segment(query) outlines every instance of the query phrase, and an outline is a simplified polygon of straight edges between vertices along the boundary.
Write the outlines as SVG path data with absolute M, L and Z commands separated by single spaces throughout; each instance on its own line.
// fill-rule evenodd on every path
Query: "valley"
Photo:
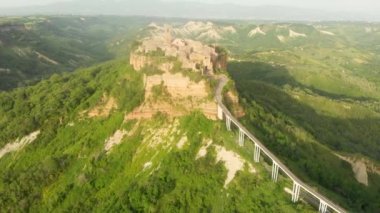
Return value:
M 331 212 L 333 204 L 349 212 L 378 212 L 380 200 L 380 143 L 380 78 L 379 63 L 380 25 L 373 23 L 324 22 L 318 23 L 288 23 L 217 20 L 213 21 L 127 17 L 63 17 L 18 18 L 0 21 L 0 73 L 1 88 L 0 97 L 0 208 L 8 212 L 36 211 L 115 212 L 211 211 L 216 212 L 314 212 L 321 202 L 301 190 L 300 198 L 295 200 L 293 181 L 286 177 L 285 167 L 309 187 L 330 200 L 329 207 L 321 212 Z M 222 101 L 246 131 L 241 142 L 241 131 L 229 131 L 228 121 L 220 120 L 218 103 Z M 254 142 L 250 144 L 248 130 L 262 143 L 262 156 L 257 158 Z M 273 182 L 273 159 L 264 154 L 267 148 L 282 165 Z M 34 67 L 27 63 L 33 61 Z
M 36 17 L 0 17 L 0 90 L 10 90 L 15 88 L 33 84 L 56 73 L 72 71 L 78 68 L 92 65 L 112 59 L 119 54 L 126 54 L 140 27 L 147 25 L 147 20 L 125 17 L 127 18 L 76 17 L 44 16 Z

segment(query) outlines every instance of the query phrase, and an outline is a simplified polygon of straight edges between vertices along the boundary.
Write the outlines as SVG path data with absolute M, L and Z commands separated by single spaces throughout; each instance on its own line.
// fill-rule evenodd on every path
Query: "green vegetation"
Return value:
M 216 162 L 216 151 L 213 146 L 207 149 L 208 153 L 204 158 L 196 159 L 197 153 L 206 140 L 213 140 L 215 144 L 222 145 L 242 154 L 248 162 L 252 163 L 252 158 L 235 144 L 236 136 L 226 131 L 223 124 L 209 120 L 199 112 L 169 121 L 165 115 L 157 114 L 153 119 L 139 122 L 124 120 L 125 113 L 130 112 L 141 103 L 144 96 L 142 73 L 136 72 L 127 64 L 125 58 L 69 73 L 57 74 L 33 86 L 0 93 L 0 125 L 1 147 L 17 138 L 39 129 L 41 133 L 35 141 L 17 152 L 7 154 L 0 159 L 0 209 L 7 212 L 49 212 L 53 211 L 94 212 L 199 211 L 265 211 L 310 212 L 312 208 L 301 203 L 295 205 L 284 191 L 285 181 L 276 184 L 271 181 L 268 174 L 260 164 L 254 165 L 257 174 L 250 173 L 247 168 L 239 172 L 227 188 L 223 188 L 227 173 L 223 162 Z M 105 117 L 88 117 L 85 112 L 98 106 L 105 95 L 116 98 L 118 108 Z M 105 149 L 105 142 L 118 130 L 125 130 L 128 134 L 108 152 Z M 165 95 L 165 88 L 160 85 L 152 89 L 154 93 L 161 96 Z M 177 144 L 183 138 L 187 138 L 181 150 Z
M 137 48 L 136 35 L 145 36 L 150 32 L 140 29 L 151 21 L 146 18 L 116 17 L 32 17 L 0 18 L 0 90 L 11 90 L 0 94 L 0 148 L 36 130 L 42 130 L 37 140 L 17 152 L 7 154 L 0 159 L 0 210 L 7 212 L 179 212 L 309 212 L 312 208 L 302 203 L 293 204 L 283 187 L 291 188 L 291 183 L 281 177 L 278 184 L 271 182 L 266 165 L 252 163 L 252 144 L 246 143 L 243 148 L 236 145 L 236 135 L 225 130 L 222 122 L 212 122 L 197 112 L 181 118 L 169 119 L 163 114 L 158 114 L 151 120 L 127 121 L 124 116 L 142 103 L 144 96 L 143 74 L 152 75 L 163 73 L 154 66 L 147 66 L 140 72 L 136 72 L 127 64 L 129 51 Z M 230 33 L 215 44 L 219 54 L 217 71 L 224 72 L 228 55 L 240 62 L 228 63 L 228 72 L 234 81 L 228 84 L 224 91 L 236 88 L 245 111 L 242 122 L 299 177 L 345 208 L 354 212 L 380 212 L 380 176 L 372 173 L 368 174 L 369 187 L 357 183 L 350 164 L 339 159 L 335 154 L 364 157 L 377 164 L 380 160 L 380 56 L 380 28 L 378 24 L 364 23 L 272 24 L 239 22 L 235 27 L 238 33 Z M 195 159 L 198 152 L 208 139 L 237 153 L 254 166 L 257 173 L 250 173 L 247 163 L 225 189 L 224 183 L 228 171 L 222 162 L 216 162 L 216 146 L 210 146 L 205 157 Z M 181 64 L 174 58 L 164 56 L 162 49 L 148 54 L 154 65 L 171 62 L 175 65 L 171 73 L 181 73 L 197 83 L 205 78 L 201 74 L 181 69 Z M 114 98 L 117 106 L 107 116 L 89 117 L 90 111 L 102 105 L 107 98 Z M 127 133 L 110 151 L 105 151 L 105 143 L 119 129 Z M 169 98 L 165 87 L 161 84 L 152 88 L 153 97 L 158 99 Z M 249 37 L 249 33 L 258 26 L 265 32 Z M 186 138 L 182 149 L 177 143 Z M 92 65 L 110 59 L 114 60 L 98 65 Z M 216 82 L 208 82 L 211 91 Z
M 161 84 L 152 86 L 151 91 L 152 89 L 152 97 L 154 101 L 157 101 L 158 99 L 163 100 L 170 100 L 170 93 L 168 91 L 166 86 L 165 86 L 163 81 L 162 80 Z
M 347 23 L 339 22 L 306 24 L 298 23 L 271 23 L 265 22 L 253 24 L 248 21 L 235 25 L 237 33 L 228 35 L 226 39 L 219 41 L 218 45 L 225 46 L 236 60 L 228 65 L 228 71 L 235 83 L 240 96 L 241 103 L 245 109 L 246 115 L 242 120 L 256 135 L 298 175 L 307 182 L 318 187 L 321 191 L 346 208 L 355 212 L 380 212 L 379 175 L 367 171 L 369 186 L 364 186 L 356 181 L 350 164 L 339 159 L 335 154 L 368 158 L 376 165 L 379 165 L 380 148 L 379 144 L 380 120 L 379 113 L 380 99 L 379 44 L 380 32 L 378 23 Z M 259 26 L 262 33 L 256 33 L 249 38 L 248 34 Z
M 140 27 L 145 25 L 150 22 L 142 18 L 114 17 L 79 17 L 75 16 L 65 17 L 38 17 L 0 18 L 0 90 L 7 90 L 37 82 L 41 79 L 48 77 L 58 72 L 75 70 L 80 67 L 84 67 L 108 60 L 118 56 L 124 56 L 128 55 L 129 50 Z
M 242 103 L 246 110 L 246 115 L 243 119 L 244 123 L 263 141 L 265 145 L 277 155 L 298 175 L 313 185 L 321 186 L 320 190 L 336 200 L 343 206 L 356 212 L 375 212 L 379 209 L 380 193 L 379 176 L 370 175 L 369 187 L 364 187 L 355 180 L 350 165 L 334 155 L 331 151 L 337 151 L 347 153 L 360 153 L 379 161 L 380 152 L 378 142 L 380 130 L 380 119 L 364 117 L 360 118 L 342 118 L 338 116 L 332 117 L 317 113 L 315 109 L 305 104 L 300 100 L 289 95 L 286 91 L 300 90 L 319 93 L 314 89 L 297 82 L 284 67 L 270 65 L 263 63 L 241 62 L 229 63 L 228 71 L 236 82 L 236 86 L 242 99 Z M 335 100 L 335 96 L 327 96 L 331 101 Z M 330 105 L 322 105 L 326 108 Z
M 151 65 L 148 65 L 144 66 L 141 70 L 141 72 L 147 75 L 147 76 L 160 75 L 164 73 L 163 71 L 157 68 L 157 66 Z
M 214 71 L 218 72 L 225 71 L 227 68 L 228 57 L 228 53 L 227 49 L 224 48 L 216 45 L 215 50 L 218 55 L 216 61 L 217 62 L 213 65 L 215 66 Z
M 168 120 L 162 115 L 158 115 L 151 120 L 139 122 L 131 121 L 124 121 L 124 114 L 141 102 L 142 82 L 141 75 L 133 71 L 121 61 L 114 61 L 106 64 L 68 74 L 54 76 L 32 87 L 17 90 L 11 93 L 3 93 L 1 97 L 13 97 L 17 94 L 26 94 L 25 106 L 33 105 L 38 101 L 42 108 L 57 113 L 51 115 L 44 111 L 49 121 L 58 118 L 56 122 L 43 123 L 35 128 L 41 129 L 41 134 L 37 140 L 19 152 L 6 155 L 0 161 L 0 208 L 5 211 L 15 212 L 24 211 L 42 212 L 63 211 L 85 212 L 90 211 L 102 212 L 129 211 L 137 212 L 156 211 L 266 211 L 309 212 L 311 208 L 302 204 L 294 205 L 283 189 L 284 183 L 277 184 L 272 182 L 260 164 L 254 165 L 259 174 L 252 174 L 247 171 L 240 171 L 227 189 L 223 187 L 227 172 L 222 162 L 216 163 L 214 148 L 210 147 L 207 155 L 203 158 L 196 160 L 196 155 L 205 140 L 211 139 L 217 144 L 226 146 L 238 150 L 235 136 L 226 131 L 222 124 L 208 120 L 200 112 L 175 120 Z M 80 112 L 95 105 L 105 91 L 110 94 L 120 94 L 124 89 L 128 92 L 121 95 L 127 98 L 117 100 L 121 107 L 106 118 L 85 118 Z M 119 129 L 123 129 L 130 133 L 115 147 L 108 154 L 104 149 L 106 139 Z M 74 96 L 70 93 L 63 97 L 51 94 L 52 90 L 58 94 L 70 88 L 76 88 L 80 80 L 85 92 L 91 88 L 91 93 L 82 96 L 78 103 L 74 101 Z M 15 120 L 27 116 L 36 116 L 32 113 L 28 114 L 18 110 L 18 105 L 8 106 L 5 115 L 13 115 Z M 182 137 L 186 137 L 187 141 L 182 149 L 178 149 L 176 144 Z M 63 107 L 58 104 L 52 105 L 58 101 L 68 102 L 70 107 Z M 27 131 L 23 126 L 11 123 L 12 128 Z M 247 161 L 253 160 L 248 156 Z M 33 112 L 37 110 L 25 109 Z
M 131 110 L 141 102 L 143 98 L 143 93 L 142 76 L 132 70 L 132 68 L 126 65 L 125 59 L 111 62 L 90 68 L 79 70 L 73 74 L 67 73 L 60 75 L 53 75 L 50 79 L 41 81 L 40 83 L 32 87 L 20 88 L 8 93 L 4 92 L 0 93 L 0 148 L 12 140 L 41 128 L 48 128 L 55 132 L 53 127 L 57 127 L 74 118 L 82 111 L 87 110 L 96 105 L 104 93 L 109 94 L 118 100 L 119 110 Z
M 337 151 L 341 151 L 353 153 L 361 153 L 380 161 L 380 148 L 377 143 L 380 133 L 380 119 L 374 117 L 354 118 L 350 119 L 342 118 L 336 118 L 319 114 L 311 107 L 300 102 L 296 99 L 281 91 L 281 86 L 288 85 L 288 88 L 295 87 L 300 90 L 309 88 L 301 85 L 294 80 L 283 67 L 277 67 L 260 63 L 246 63 L 231 63 L 229 69 L 235 71 L 230 73 L 237 82 L 238 88 L 243 96 L 247 96 L 247 100 L 253 100 L 267 107 L 274 112 L 279 111 L 292 119 L 296 120 L 297 124 L 312 134 L 314 138 Z M 360 112 L 353 111 L 349 112 L 358 116 Z M 320 108 L 326 108 L 330 105 L 321 105 Z M 335 97 L 328 97 L 332 100 Z M 368 108 L 367 112 L 372 112 Z M 272 86 L 271 85 L 277 86 L 277 88 Z

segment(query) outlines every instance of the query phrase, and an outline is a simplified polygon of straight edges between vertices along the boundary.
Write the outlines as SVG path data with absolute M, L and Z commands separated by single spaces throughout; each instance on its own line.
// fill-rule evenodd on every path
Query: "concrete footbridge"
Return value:
M 286 176 L 291 179 L 293 183 L 292 196 L 292 202 L 296 203 L 300 200 L 300 195 L 307 195 L 317 202 L 310 203 L 318 208 L 319 205 L 319 212 L 323 213 L 332 212 L 344 213 L 346 211 L 319 193 L 303 182 L 296 176 L 273 154 L 252 134 L 234 117 L 223 103 L 222 91 L 224 87 L 228 81 L 228 78 L 224 76 L 217 76 L 217 80 L 219 81 L 218 85 L 216 89 L 216 99 L 218 106 L 218 119 L 225 120 L 226 124 L 227 130 L 231 131 L 233 125 L 238 129 L 239 135 L 239 145 L 244 147 L 245 138 L 252 142 L 254 146 L 253 158 L 255 162 L 260 162 L 260 156 L 264 155 L 272 161 L 272 169 L 271 176 L 273 181 L 277 183 L 279 172 L 281 172 L 286 178 Z

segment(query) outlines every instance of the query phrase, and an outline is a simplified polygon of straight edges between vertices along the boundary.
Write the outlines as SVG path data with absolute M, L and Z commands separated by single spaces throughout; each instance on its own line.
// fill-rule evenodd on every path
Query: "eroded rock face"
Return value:
M 165 63 L 160 64 L 158 68 L 163 71 L 165 72 L 169 72 L 173 69 L 174 65 L 173 63 L 169 62 Z
M 368 186 L 368 173 L 374 173 L 380 175 L 380 170 L 379 166 L 367 159 L 354 157 L 349 157 L 338 154 L 335 155 L 339 157 L 339 158 L 351 164 L 353 173 L 354 173 L 355 178 L 358 182 Z
M 22 149 L 25 146 L 31 143 L 36 140 L 40 133 L 40 131 L 36 131 L 20 139 L 18 139 L 12 143 L 7 144 L 6 146 L 0 149 L 0 159 L 4 156 L 9 153 L 18 151 Z
M 169 93 L 172 98 L 182 98 L 191 97 L 194 99 L 198 99 L 200 100 L 208 97 L 208 94 L 206 90 L 206 81 L 201 81 L 198 83 L 191 81 L 188 77 L 184 77 L 182 74 L 178 73 L 174 74 L 170 73 L 165 73 L 161 75 L 148 76 L 146 80 L 146 84 L 145 93 L 148 99 L 151 95 L 151 90 L 153 86 L 159 85 L 162 83 L 167 89 Z
M 154 116 L 158 112 L 164 113 L 172 117 L 182 116 L 194 110 L 198 110 L 204 113 L 207 118 L 216 119 L 217 108 L 217 104 L 210 98 L 209 89 L 206 81 L 194 82 L 189 78 L 180 73 L 172 73 L 173 69 L 177 71 L 181 68 L 183 72 L 197 72 L 213 74 L 214 67 L 219 65 L 216 62 L 218 55 L 215 48 L 194 40 L 182 38 L 175 38 L 176 33 L 171 26 L 159 26 L 155 24 L 148 25 L 152 31 L 152 35 L 142 40 L 140 46 L 130 55 L 130 62 L 134 69 L 138 71 L 148 66 L 156 68 L 164 72 L 161 74 L 144 77 L 145 93 L 145 99 L 142 105 L 126 116 L 126 120 L 133 119 L 148 119 Z M 190 28 L 205 26 L 205 24 L 195 23 L 190 23 L 185 27 Z M 213 27 L 213 23 L 208 23 L 206 27 Z M 158 96 L 159 91 L 166 93 Z
M 368 179 L 367 168 L 364 162 L 360 161 L 355 161 L 357 162 L 352 163 L 352 168 L 355 175 L 356 180 L 360 183 L 364 184 L 364 185 L 368 186 Z
M 113 97 L 108 97 L 107 94 L 103 94 L 103 96 L 99 104 L 93 108 L 88 111 L 86 111 L 82 112 L 82 115 L 86 113 L 89 118 L 100 117 L 106 117 L 110 114 L 113 109 L 117 109 L 118 106 L 117 103 L 116 99 Z
M 293 38 L 302 37 L 307 37 L 307 35 L 302 33 L 299 33 L 289 29 L 289 37 Z
M 226 150 L 224 147 L 216 145 L 215 146 L 217 154 L 217 162 L 222 161 L 223 161 L 226 168 L 228 172 L 227 175 L 224 186 L 226 188 L 229 183 L 233 180 L 237 172 L 244 169 L 244 164 L 248 165 L 250 173 L 256 173 L 256 171 L 252 166 L 251 164 L 250 164 L 242 158 L 236 153 L 232 151 Z
M 266 33 L 262 31 L 260 27 L 258 25 L 258 27 L 252 30 L 248 33 L 248 37 L 255 37 L 257 35 L 266 35 Z
M 217 111 L 217 104 L 213 101 L 209 99 L 209 95 L 207 91 L 207 83 L 203 80 L 197 83 L 192 81 L 188 78 L 179 73 L 174 74 L 167 72 L 161 75 L 146 76 L 145 80 L 145 101 L 140 107 L 136 109 L 126 117 L 127 120 L 134 119 L 148 119 L 154 116 L 157 112 L 161 112 L 173 117 L 181 116 L 195 110 L 199 110 L 204 113 L 207 118 L 215 120 Z M 168 93 L 168 99 L 164 99 L 154 100 L 154 94 L 152 94 L 152 88 L 159 85 L 163 85 Z
M 144 67 L 150 65 L 151 65 L 152 61 L 149 57 L 145 56 L 146 55 L 132 53 L 130 56 L 130 64 L 133 66 L 134 70 L 139 71 Z
M 114 134 L 105 141 L 105 151 L 109 152 L 113 147 L 121 143 L 125 135 L 127 135 L 127 132 L 124 130 L 117 130 Z

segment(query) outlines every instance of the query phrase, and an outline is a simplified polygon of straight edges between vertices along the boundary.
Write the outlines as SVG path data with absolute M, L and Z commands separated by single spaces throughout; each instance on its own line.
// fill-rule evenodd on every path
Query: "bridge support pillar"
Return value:
M 245 133 L 241 130 L 243 129 L 239 129 L 239 146 L 244 146 Z
M 255 145 L 254 158 L 254 162 L 258 163 L 260 160 L 260 154 L 261 150 L 259 146 L 256 144 Z
M 231 117 L 230 119 L 227 115 L 226 118 L 226 126 L 228 131 L 231 131 Z
M 278 178 L 279 167 L 277 163 L 273 161 L 272 170 L 272 180 L 275 182 L 277 182 Z
M 298 201 L 299 200 L 300 190 L 300 185 L 298 183 L 294 182 L 293 184 L 292 197 L 292 202 L 294 202 L 294 203 Z
M 328 207 L 326 203 L 324 201 L 320 200 L 319 208 L 319 212 L 322 213 L 326 213 L 327 211 L 327 207 Z
M 220 106 L 219 104 L 217 110 L 218 110 L 217 115 L 219 120 L 223 120 L 223 110 Z

